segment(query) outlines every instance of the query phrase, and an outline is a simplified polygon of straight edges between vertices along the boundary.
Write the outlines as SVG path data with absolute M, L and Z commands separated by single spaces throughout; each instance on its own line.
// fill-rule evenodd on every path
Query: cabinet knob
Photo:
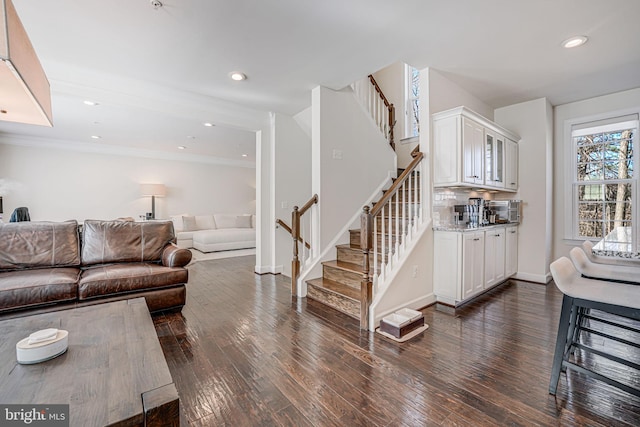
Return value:
M 516 183 L 515 182 L 511 182 L 510 185 L 516 185 Z
M 477 238 L 474 238 L 473 241 L 478 241 L 481 239 Z

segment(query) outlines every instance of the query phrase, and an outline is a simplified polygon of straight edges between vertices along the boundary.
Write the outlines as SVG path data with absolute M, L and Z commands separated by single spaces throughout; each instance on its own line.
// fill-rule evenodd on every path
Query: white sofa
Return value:
M 219 214 L 197 215 L 182 214 L 170 216 L 174 226 L 178 248 L 194 248 L 202 252 L 208 252 L 251 248 L 255 248 L 256 244 L 255 215 L 245 214 Z

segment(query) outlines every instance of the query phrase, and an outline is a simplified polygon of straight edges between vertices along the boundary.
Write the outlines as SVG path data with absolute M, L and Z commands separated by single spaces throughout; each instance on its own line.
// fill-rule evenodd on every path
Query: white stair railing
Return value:
M 372 75 L 369 75 L 368 77 L 355 82 L 351 86 L 357 98 L 370 114 L 376 125 L 395 150 L 394 134 L 395 116 L 395 107 L 387 99 Z

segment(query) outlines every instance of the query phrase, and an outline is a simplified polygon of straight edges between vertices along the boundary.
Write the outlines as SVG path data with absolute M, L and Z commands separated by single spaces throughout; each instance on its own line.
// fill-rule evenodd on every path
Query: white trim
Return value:
M 254 268 L 254 272 L 258 274 L 281 274 L 283 271 L 283 267 L 282 265 L 274 266 L 263 266 L 255 265 Z
M 375 316 L 375 318 L 370 319 L 370 323 L 369 330 L 374 331 L 378 327 L 380 322 L 382 318 L 389 314 L 393 313 L 398 310 L 406 307 L 411 309 L 418 310 L 433 304 L 437 302 L 436 294 L 430 293 L 430 294 L 419 297 L 390 309 L 383 312 Z
M 552 277 L 550 272 L 543 275 L 539 274 L 525 273 L 519 272 L 515 274 L 517 275 L 511 277 L 511 279 L 528 281 L 537 283 L 546 284 L 551 281 Z
M 564 221 L 564 230 L 563 241 L 575 241 L 580 240 L 577 235 L 576 208 L 575 180 L 574 174 L 576 166 L 576 148 L 573 142 L 573 136 L 574 128 L 578 128 L 577 132 L 581 132 L 580 125 L 587 123 L 613 119 L 617 117 L 627 121 L 632 114 L 640 115 L 640 107 L 635 107 L 568 119 L 564 121 L 563 140 L 558 143 L 564 144 L 564 167 L 560 173 L 564 174 L 563 184 L 566 192 L 571 197 L 565 197 L 563 201 Z M 635 226 L 636 218 L 640 213 L 638 209 L 640 205 L 636 191 L 633 198 L 633 221 Z M 637 167 L 638 163 L 638 150 L 634 149 L 634 162 Z M 634 170 L 634 180 L 638 181 L 638 172 Z M 640 235 L 639 227 L 635 227 L 637 235 Z M 638 142 L 638 136 L 635 134 L 634 142 Z M 636 127 L 637 134 L 640 128 Z M 633 120 L 638 126 L 638 121 Z

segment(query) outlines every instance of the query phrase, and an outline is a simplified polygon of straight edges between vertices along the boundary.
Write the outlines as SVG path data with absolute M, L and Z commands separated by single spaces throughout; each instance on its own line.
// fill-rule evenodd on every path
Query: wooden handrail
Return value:
M 395 116 L 395 108 L 393 104 L 389 102 L 375 79 L 372 75 L 367 75 L 371 83 L 387 108 L 388 109 L 389 137 L 389 143 L 395 152 L 394 130 L 395 124 L 396 123 Z
M 304 206 L 298 210 L 301 216 L 314 204 L 316 204 L 318 201 L 318 197 L 316 193 Z
M 292 230 L 291 227 L 282 220 L 277 218 L 276 223 L 286 230 L 290 235 L 292 234 Z M 310 244 L 302 239 L 303 238 L 299 238 L 299 240 L 302 244 L 303 242 L 307 248 L 310 249 Z
M 384 205 L 388 202 L 402 184 L 409 176 L 413 172 L 424 156 L 423 152 L 418 152 L 416 156 L 409 165 L 396 180 L 390 188 L 385 192 L 383 196 L 371 209 L 370 214 L 375 217 L 382 209 Z
M 387 108 L 394 104 L 392 104 L 389 102 L 374 78 L 373 75 L 368 75 L 369 79 L 376 91 L 380 96 L 384 103 Z
M 420 146 L 418 143 L 411 152 L 410 154 L 412 158 L 413 158 L 417 157 L 418 153 L 419 151 L 420 153 Z
M 298 245 L 298 241 L 304 242 L 300 233 L 300 219 L 304 213 L 314 205 L 318 203 L 318 195 L 314 194 L 309 201 L 306 202 L 301 209 L 297 206 L 293 206 L 291 233 L 293 240 L 293 253 L 291 279 L 291 288 L 292 296 L 297 296 L 297 281 L 300 271 L 300 261 L 298 256 L 299 252 Z M 310 245 L 306 247 L 310 248 Z

